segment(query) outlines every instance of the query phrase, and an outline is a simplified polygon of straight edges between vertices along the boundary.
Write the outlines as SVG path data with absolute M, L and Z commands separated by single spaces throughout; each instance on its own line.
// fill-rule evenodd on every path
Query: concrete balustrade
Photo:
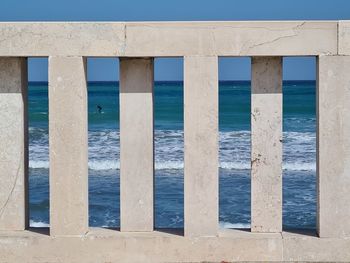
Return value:
M 120 60 L 120 189 L 120 203 L 121 231 L 153 231 L 154 197 L 154 156 L 153 103 L 153 92 L 154 74 L 153 59 L 131 58 L 125 58 Z
M 0 56 L 83 56 L 156 57 L 189 56 L 197 55 L 210 56 L 301 56 L 325 54 L 338 54 L 338 21 L 223 21 L 221 22 L 73 22 L 69 23 L 63 22 L 22 22 L 18 23 L 4 22 L 0 23 Z M 350 50 L 345 48 L 344 51 L 349 53 Z
M 254 57 L 252 60 L 252 73 L 251 126 L 251 157 L 251 228 L 253 232 L 282 232 L 282 57 Z
M 318 60 L 317 115 L 317 156 L 317 175 L 318 181 L 317 185 L 318 197 L 318 220 L 317 229 L 320 237 L 346 237 L 350 238 L 350 225 L 349 221 L 350 215 L 350 122 L 350 56 L 320 56 Z
M 350 55 L 350 21 L 339 21 L 338 26 L 338 55 Z
M 52 236 L 67 235 L 84 235 L 88 230 L 88 146 L 87 129 L 88 125 L 87 110 L 86 60 L 80 57 L 49 57 L 49 136 L 50 158 L 50 233 Z
M 27 205 L 27 197 L 26 193 L 27 189 L 28 171 L 28 143 L 27 138 L 28 134 L 27 119 L 27 60 L 23 58 L 4 58 L 0 57 L 0 230 L 23 230 L 28 226 Z
M 350 175 L 350 21 L 256 21 L 252 22 L 209 22 L 109 23 L 105 22 L 49 23 L 0 23 L 0 262 L 112 262 L 281 261 L 350 261 Z M 282 231 L 282 56 L 318 56 L 317 105 L 317 195 L 318 199 L 317 232 L 300 231 L 288 232 Z M 252 144 L 251 191 L 252 213 L 251 231 L 218 228 L 218 56 L 252 56 L 252 62 Z M 121 231 L 88 227 L 88 161 L 86 60 L 89 56 L 120 57 L 120 166 Z M 184 234 L 176 230 L 164 232 L 154 230 L 154 168 L 153 57 L 184 57 Z M 49 56 L 49 135 L 50 157 L 50 228 L 32 231 L 28 226 L 28 211 L 27 70 L 26 57 Z
M 218 57 L 209 57 L 195 56 L 195 57 L 184 57 L 184 163 L 184 224 L 185 236 L 216 236 L 218 229 Z

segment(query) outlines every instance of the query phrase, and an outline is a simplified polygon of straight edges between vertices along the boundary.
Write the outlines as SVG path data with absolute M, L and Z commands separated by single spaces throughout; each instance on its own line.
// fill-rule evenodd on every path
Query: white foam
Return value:
M 96 160 L 92 161 L 89 161 L 88 166 L 89 164 L 89 169 L 94 170 L 116 170 L 120 169 L 120 162 L 115 160 Z
M 30 227 L 38 228 L 43 227 L 49 227 L 50 225 L 44 222 L 38 222 L 31 220 L 30 221 Z
M 30 160 L 29 163 L 29 168 L 36 169 L 49 169 L 49 161 L 40 161 L 42 160 L 36 161 Z
M 312 162 L 313 163 L 306 163 L 296 162 L 294 163 L 284 163 L 283 166 L 283 170 L 290 171 L 315 171 L 316 169 L 316 163 Z
M 94 170 L 120 170 L 120 162 L 112 160 L 94 160 L 89 162 L 89 169 Z M 290 171 L 316 171 L 316 163 L 303 163 L 297 162 L 295 163 L 283 163 L 283 170 Z M 180 161 L 166 161 L 162 162 L 155 162 L 155 170 L 179 170 L 184 168 L 184 163 Z M 219 168 L 223 169 L 232 170 L 250 170 L 250 163 L 236 162 L 221 162 Z M 29 168 L 36 169 L 49 169 L 49 161 L 32 161 L 32 159 L 29 163 Z
M 316 146 L 315 133 L 309 132 L 283 132 L 283 169 L 289 171 L 315 171 L 316 167 L 315 162 L 315 150 Z M 94 170 L 113 170 L 120 169 L 119 156 L 120 151 L 119 138 L 119 132 L 114 130 L 103 130 L 101 131 L 89 131 L 89 169 Z M 220 133 L 220 164 L 219 168 L 230 170 L 249 170 L 250 166 L 251 150 L 250 131 L 225 131 Z M 184 169 L 183 161 L 184 153 L 183 131 L 179 130 L 155 130 L 155 170 L 162 170 L 167 169 L 171 170 Z M 30 158 L 29 167 L 35 169 L 41 168 L 45 169 L 49 169 L 49 160 L 48 137 L 44 129 L 38 128 L 29 128 L 34 134 L 30 144 Z
M 155 169 L 157 170 L 161 170 L 168 169 L 170 170 L 175 169 L 173 170 L 179 169 L 183 169 L 184 167 L 184 163 L 181 161 L 169 161 L 157 162 L 156 160 L 155 165 Z
M 250 228 L 250 224 L 237 223 L 233 223 L 220 221 L 219 223 L 219 227 L 221 228 L 230 229 L 230 228 L 243 229 Z M 39 221 L 39 222 L 31 220 L 30 221 L 30 227 L 37 228 L 45 227 L 49 227 L 51 226 L 47 223 Z M 108 225 L 104 226 L 107 227 L 108 227 Z
M 229 229 L 233 228 L 238 229 L 246 229 L 251 227 L 251 225 L 250 224 L 236 223 L 232 223 L 220 221 L 219 223 L 219 227 L 223 229 Z
M 220 168 L 224 169 L 233 170 L 246 170 L 250 169 L 250 161 L 249 163 L 245 162 L 221 162 L 220 164 Z

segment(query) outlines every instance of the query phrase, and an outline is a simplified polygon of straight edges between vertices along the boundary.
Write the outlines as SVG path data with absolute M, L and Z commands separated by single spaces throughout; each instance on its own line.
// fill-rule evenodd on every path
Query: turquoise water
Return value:
M 283 131 L 283 221 L 284 227 L 315 228 L 316 216 L 315 141 L 315 82 L 295 81 L 283 83 L 283 110 L 284 114 Z M 219 89 L 220 170 L 220 198 L 219 202 L 220 214 L 219 219 L 221 227 L 249 227 L 250 215 L 250 82 L 220 82 Z M 89 217 L 91 226 L 106 226 L 115 227 L 119 226 L 119 98 L 118 83 L 108 82 L 100 82 L 88 84 L 89 134 Z M 156 169 L 155 188 L 155 218 L 156 227 L 183 227 L 183 82 L 155 82 L 155 165 Z M 48 161 L 48 106 L 47 83 L 30 83 L 29 91 L 30 177 L 30 220 L 34 227 L 49 224 Z

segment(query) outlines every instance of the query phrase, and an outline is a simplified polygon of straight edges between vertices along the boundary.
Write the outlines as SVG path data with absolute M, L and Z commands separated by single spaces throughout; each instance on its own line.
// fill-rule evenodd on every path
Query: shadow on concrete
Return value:
M 49 236 L 50 234 L 50 229 L 47 227 L 29 227 L 27 230 L 27 231 L 43 235 L 45 235 Z
M 285 228 L 284 227 L 283 232 L 295 234 L 298 234 L 306 236 L 314 237 L 318 237 L 318 235 L 316 231 L 316 229 L 297 229 L 289 228 Z
M 156 229 L 155 230 L 155 231 L 163 233 L 172 234 L 170 235 L 184 236 L 184 229 L 180 228 L 158 228 Z

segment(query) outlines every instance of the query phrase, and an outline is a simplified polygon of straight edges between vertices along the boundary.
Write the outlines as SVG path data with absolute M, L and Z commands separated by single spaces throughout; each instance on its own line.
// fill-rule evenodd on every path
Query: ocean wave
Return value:
M 310 163 L 306 163 L 297 162 L 293 163 L 284 163 L 283 166 L 283 170 L 290 171 L 316 171 L 316 163 L 314 162 Z
M 38 160 L 40 161 L 34 161 L 30 160 L 29 163 L 29 168 L 34 169 L 49 169 L 49 161 L 44 161 Z
M 247 223 L 248 224 L 244 223 L 232 223 L 220 221 L 219 223 L 219 227 L 223 229 L 229 229 L 233 228 L 238 229 L 246 229 L 251 227 L 251 225 Z
M 223 229 L 229 229 L 233 228 L 238 229 L 245 229 L 250 228 L 251 225 L 250 224 L 240 223 L 232 223 L 220 221 L 219 223 L 219 227 Z M 46 222 L 30 220 L 30 227 L 36 228 L 49 227 L 51 226 Z M 109 227 L 109 225 L 105 225 L 101 227 Z
M 120 170 L 120 162 L 112 160 L 95 160 L 93 161 L 89 161 L 88 165 L 90 170 Z M 282 166 L 283 170 L 292 171 L 316 171 L 316 163 L 303 163 L 297 162 L 295 163 L 284 163 Z M 165 161 L 161 162 L 155 162 L 155 170 L 179 170 L 184 169 L 184 163 L 180 161 Z M 219 164 L 219 168 L 229 170 L 250 170 L 250 163 L 236 162 L 222 162 Z M 49 161 L 29 161 L 29 168 L 34 169 L 49 169 Z
M 31 227 L 38 228 L 45 227 L 49 227 L 50 225 L 48 223 L 40 221 L 36 221 L 30 220 L 29 225 Z
M 314 171 L 316 166 L 316 135 L 312 132 L 283 132 L 283 169 L 293 171 Z M 89 131 L 89 169 L 94 170 L 111 170 L 120 169 L 119 156 L 120 151 L 119 136 L 119 132 L 114 130 L 100 130 L 98 131 Z M 219 151 L 220 165 L 220 169 L 237 170 L 250 170 L 251 146 L 250 131 L 222 131 L 220 134 L 220 147 Z M 155 130 L 155 170 L 171 169 L 174 170 L 179 169 L 183 169 L 184 149 L 183 130 Z M 29 148 L 30 168 L 37 169 L 42 168 L 49 169 L 49 158 L 48 135 L 43 131 L 46 129 L 37 128 L 32 130 L 32 133 Z

